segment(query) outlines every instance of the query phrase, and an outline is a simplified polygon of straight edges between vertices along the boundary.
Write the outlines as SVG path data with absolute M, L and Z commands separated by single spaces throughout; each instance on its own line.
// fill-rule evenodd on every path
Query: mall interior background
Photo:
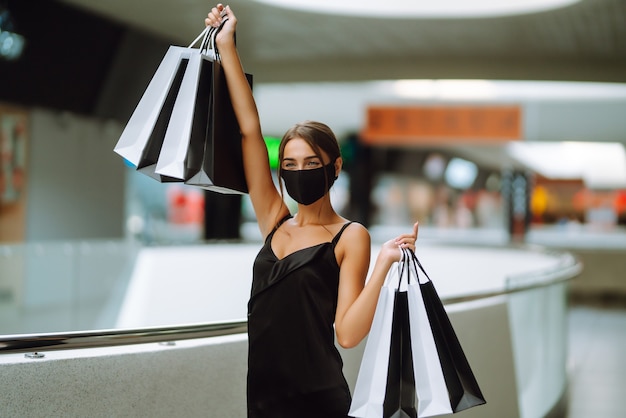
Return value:
M 371 227 L 375 237 L 420 220 L 421 242 L 501 245 L 527 243 L 570 251 L 583 261 L 584 272 L 568 286 L 571 301 L 625 307 L 624 254 L 626 240 L 626 4 L 619 0 L 583 0 L 559 10 L 520 16 L 474 19 L 464 23 L 454 19 L 392 19 L 379 26 L 376 18 L 335 16 L 292 11 L 255 2 L 231 1 L 241 21 L 238 41 L 244 65 L 255 77 L 255 91 L 269 148 L 294 121 L 316 118 L 330 124 L 339 137 L 347 164 L 331 195 L 340 212 Z M 0 120 L 0 259 L 0 335 L 81 330 L 107 321 L 121 302 L 100 301 L 101 294 L 122 294 L 129 267 L 138 248 L 213 243 L 257 243 L 260 239 L 247 197 L 221 195 L 175 184 L 161 184 L 137 172 L 111 151 L 168 44 L 186 45 L 201 30 L 206 4 L 196 1 L 179 14 L 169 2 L 156 2 L 148 8 L 140 2 L 91 2 L 87 0 L 6 0 L 0 6 Z M 381 105 L 403 108 L 513 106 L 519 110 L 520 136 L 513 140 L 488 141 L 451 138 L 368 144 L 361 139 L 368 123 L 367 108 Z M 515 218 L 511 193 L 515 174 L 524 181 L 520 217 Z M 20 34 L 10 49 L 2 33 Z M 30 267 L 10 262 L 19 256 L 31 261 Z M 19 317 L 19 312 L 33 308 L 36 314 Z M 9 55 L 18 47 L 24 47 L 20 56 Z
M 269 143 L 296 120 L 319 119 L 331 125 L 341 140 L 347 168 L 332 195 L 347 216 L 367 224 L 408 224 L 419 218 L 423 229 L 507 230 L 507 204 L 501 200 L 502 180 L 509 169 L 528 173 L 529 193 L 527 220 L 531 232 L 544 228 L 564 231 L 579 228 L 593 232 L 621 232 L 626 216 L 623 152 L 626 128 L 625 60 L 624 5 L 621 1 L 581 1 L 561 9 L 526 15 L 476 19 L 392 19 L 393 24 L 377 28 L 373 17 L 326 16 L 288 10 L 254 2 L 233 2 L 242 22 L 238 39 L 244 64 L 255 77 L 255 92 Z M 0 60 L 4 165 L 0 241 L 9 243 L 133 237 L 145 243 L 193 242 L 207 238 L 240 238 L 239 226 L 254 220 L 244 196 L 240 218 L 236 217 L 239 201 L 189 188 L 155 183 L 133 172 L 111 150 L 168 44 L 185 44 L 201 30 L 206 6 L 198 2 L 175 14 L 165 1 L 149 9 L 113 2 L 31 0 L 3 4 L 4 27 L 22 35 L 22 56 Z M 358 136 L 366 129 L 368 106 L 455 107 L 514 106 L 521 112 L 519 141 L 486 142 L 452 138 L 395 144 L 392 138 L 368 148 Z M 594 151 L 564 149 L 574 142 L 595 145 Z M 543 148 L 514 153 L 512 147 L 529 144 Z M 218 221 L 220 208 L 233 217 L 229 222 Z M 289 43 L 282 35 L 290 29 L 297 35 Z M 268 14 L 283 22 L 281 26 L 270 25 Z M 316 23 L 303 29 L 302 20 L 308 18 Z M 338 23 L 346 28 L 334 36 Z M 530 164 L 523 156 L 535 154 Z M 455 173 L 467 178 L 453 179 Z

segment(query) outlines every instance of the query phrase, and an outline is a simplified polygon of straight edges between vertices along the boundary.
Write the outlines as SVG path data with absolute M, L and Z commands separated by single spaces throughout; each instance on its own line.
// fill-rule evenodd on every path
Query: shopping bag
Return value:
M 391 347 L 391 339 L 395 298 L 398 288 L 402 265 L 397 262 L 389 271 L 380 292 L 373 320 L 364 351 L 352 398 L 349 416 L 359 418 L 383 418 L 383 406 L 385 397 Z
M 248 193 L 244 173 L 240 129 L 234 113 L 226 81 L 219 59 L 219 55 L 214 40 L 219 28 L 209 34 L 207 47 L 200 48 L 200 52 L 191 56 L 177 96 L 156 168 L 158 174 L 183 180 L 188 184 L 224 193 Z M 248 81 L 252 86 L 252 75 L 246 74 Z
M 199 99 L 194 114 L 194 129 L 190 132 L 189 147 L 186 163 L 186 184 L 194 185 L 209 190 L 225 193 L 248 193 L 243 164 L 241 132 L 234 112 L 222 67 L 218 60 L 213 61 L 203 58 L 198 91 L 204 88 L 210 91 L 209 95 Z M 246 74 L 249 85 L 252 87 L 252 75 Z
M 167 93 L 167 95 L 145 145 L 140 158 L 136 166 L 136 170 L 161 182 L 182 182 L 179 178 L 156 173 L 156 167 L 162 148 L 165 136 L 172 114 L 173 108 L 181 86 L 186 70 L 193 55 L 188 50 L 180 53 L 182 59 L 176 73 L 173 81 Z
M 169 118 L 167 113 L 171 114 L 171 110 L 186 67 L 190 52 L 187 48 L 176 46 L 170 46 L 167 51 L 127 123 L 115 147 L 114 151 L 137 168 L 147 145 L 152 137 L 153 143 L 158 141 L 158 136 L 153 132 L 160 116 L 160 126 L 158 130 L 164 134 L 163 124 L 167 125 Z M 169 102 L 165 109 L 165 115 L 160 114 L 169 98 Z M 152 145 L 153 149 L 158 151 L 160 147 Z
M 175 177 L 156 173 L 156 167 L 180 89 L 187 73 L 190 59 L 198 55 L 207 42 L 211 29 L 207 27 L 188 47 L 170 46 L 157 69 L 123 131 L 115 147 L 114 151 L 123 157 L 141 172 L 161 182 L 183 181 Z M 201 49 L 191 48 L 203 37 Z
M 189 145 L 189 139 L 195 115 L 196 99 L 202 95 L 209 96 L 210 92 L 203 86 L 199 86 L 201 64 L 203 60 L 200 51 L 195 51 L 198 52 L 191 55 L 175 99 L 163 140 L 162 147 L 159 153 L 155 171 L 159 174 L 179 179 L 184 182 L 185 176 L 185 163 Z M 197 109 L 199 113 L 202 109 Z
M 411 328 L 412 333 L 422 335 L 431 335 L 436 349 L 436 358 L 432 352 L 423 358 L 427 372 L 420 378 L 417 366 L 415 372 L 416 390 L 419 401 L 419 417 L 426 417 L 447 412 L 438 412 L 450 408 L 454 413 L 486 403 L 477 381 L 443 305 L 432 282 L 414 253 L 409 250 L 405 250 L 410 264 L 406 270 L 409 275 L 413 274 L 416 279 L 409 284 L 409 310 L 411 319 L 422 314 L 422 306 L 427 316 L 429 328 L 425 329 L 423 323 L 421 330 Z M 418 267 L 425 277 L 419 278 L 417 271 Z M 440 373 L 433 367 L 427 368 L 434 364 L 438 364 Z M 419 351 L 413 350 L 414 359 L 419 356 Z M 417 340 L 413 334 L 412 343 L 417 346 Z M 427 353 L 426 345 L 422 345 L 424 349 L 421 353 Z M 446 386 L 442 388 L 441 377 Z M 411 325 L 417 325 L 417 321 L 413 321 Z M 438 363 L 432 363 L 437 357 Z
M 395 295 L 394 306 L 387 379 L 383 411 L 383 417 L 396 417 L 417 418 L 415 383 L 411 349 L 408 302 L 407 291 L 396 290 Z
M 402 260 L 389 273 L 383 285 L 357 379 L 349 415 L 356 418 L 425 417 L 453 413 L 486 403 L 439 297 L 433 285 L 418 259 L 412 251 L 404 250 Z M 425 277 L 418 276 L 418 269 L 423 273 Z
M 418 400 L 418 417 L 425 417 L 453 413 L 436 343 L 422 296 L 416 264 L 411 255 L 405 251 L 405 256 L 407 279 L 408 284 L 407 295 L 410 320 L 411 349 L 414 372 L 415 388 Z

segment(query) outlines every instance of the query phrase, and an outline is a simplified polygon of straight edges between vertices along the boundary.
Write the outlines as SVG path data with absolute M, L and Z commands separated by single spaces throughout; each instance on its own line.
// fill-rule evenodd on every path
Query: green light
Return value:
M 271 169 L 277 169 L 279 166 L 279 146 L 282 139 L 275 137 L 264 137 L 268 153 L 270 166 Z

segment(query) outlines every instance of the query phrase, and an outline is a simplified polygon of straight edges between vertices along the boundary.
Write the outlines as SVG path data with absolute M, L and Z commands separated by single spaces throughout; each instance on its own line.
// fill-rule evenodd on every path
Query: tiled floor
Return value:
M 570 375 L 569 396 L 569 409 L 568 418 L 619 418 L 626 417 L 626 308 L 606 308 L 578 305 L 571 307 L 569 318 L 570 341 L 569 368 Z

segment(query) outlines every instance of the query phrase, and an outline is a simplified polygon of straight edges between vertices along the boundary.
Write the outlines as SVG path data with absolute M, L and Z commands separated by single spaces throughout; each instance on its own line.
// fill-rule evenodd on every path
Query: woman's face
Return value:
M 322 162 L 316 155 L 314 151 L 304 139 L 296 137 L 290 140 L 285 144 L 281 166 L 282 170 L 304 170 L 320 168 L 329 163 L 330 158 L 328 156 L 324 151 L 320 151 L 324 160 Z

